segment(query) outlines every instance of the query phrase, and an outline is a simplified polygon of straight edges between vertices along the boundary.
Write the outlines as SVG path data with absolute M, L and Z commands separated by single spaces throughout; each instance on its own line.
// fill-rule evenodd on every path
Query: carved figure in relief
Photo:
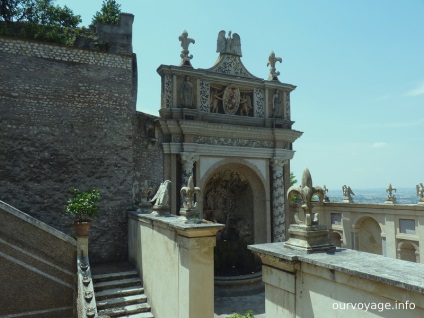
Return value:
M 218 93 L 218 90 L 212 90 L 211 96 L 210 107 L 210 111 L 216 113 L 218 112 L 218 105 L 220 100 L 222 100 L 222 98 L 220 96 L 225 92 Z
M 240 92 L 239 88 L 233 85 L 229 85 L 224 91 L 223 100 L 223 104 L 224 112 L 228 114 L 235 114 L 237 111 L 239 107 L 240 103 Z
M 276 71 L 276 67 L 275 66 L 276 62 L 278 62 L 282 63 L 282 58 L 280 57 L 276 57 L 274 51 L 272 51 L 269 56 L 267 66 L 270 66 L 270 74 L 268 79 L 270 80 L 277 79 L 277 78 L 280 74 L 280 72 Z
M 229 30 L 228 37 L 225 37 L 226 32 L 223 30 L 221 30 L 218 35 L 217 44 L 217 50 L 215 50 L 219 53 L 223 53 L 232 54 L 242 57 L 241 46 L 241 41 L 240 36 L 236 33 L 232 34 L 231 30 L 230 32 Z
M 273 96 L 273 117 L 276 118 L 280 118 L 282 117 L 283 107 L 283 99 L 281 95 L 280 94 L 279 90 L 275 90 L 275 92 Z
M 189 76 L 185 76 L 185 81 L 182 83 L 180 91 L 181 101 L 181 107 L 186 108 L 192 108 L 193 98 L 193 85 L 190 81 L 190 80 Z
M 416 185 L 417 195 L 419 197 L 419 201 L 422 202 L 424 202 L 424 187 L 423 183 L 419 183 L 421 184 Z
M 153 205 L 153 210 L 161 210 L 169 208 L 169 197 L 170 199 L 169 192 L 169 187 L 172 181 L 166 180 L 159 186 L 158 190 L 155 195 L 150 201 Z
M 246 94 L 244 94 L 241 96 L 240 105 L 240 113 L 243 117 L 243 115 L 248 116 L 249 113 L 252 108 L 252 104 L 250 96 Z
M 182 59 L 182 64 L 184 64 L 184 62 L 188 62 L 189 65 L 190 63 L 190 61 L 193 57 L 193 55 L 189 55 L 189 51 L 188 48 L 190 43 L 195 43 L 195 40 L 191 38 L 188 38 L 188 34 L 186 30 L 185 29 L 180 37 L 179 35 L 179 41 L 181 42 L 181 46 L 183 49 L 180 55 L 180 56 Z

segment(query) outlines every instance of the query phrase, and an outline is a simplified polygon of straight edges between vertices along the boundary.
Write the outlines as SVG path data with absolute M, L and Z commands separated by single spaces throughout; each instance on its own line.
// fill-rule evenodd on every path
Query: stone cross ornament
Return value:
M 296 224 L 303 224 L 307 226 L 318 225 L 318 213 L 312 213 L 313 206 L 312 205 L 312 199 L 315 195 L 319 197 L 319 202 L 323 203 L 324 194 L 324 190 L 320 187 L 314 187 L 312 184 L 312 180 L 311 175 L 309 169 L 306 168 L 303 173 L 301 186 L 293 186 L 289 188 L 287 193 L 287 197 L 289 200 L 291 196 L 296 195 L 300 197 L 304 203 L 301 206 L 305 213 L 305 219 L 301 220 L 299 217 L 298 212 L 295 213 L 294 217 Z

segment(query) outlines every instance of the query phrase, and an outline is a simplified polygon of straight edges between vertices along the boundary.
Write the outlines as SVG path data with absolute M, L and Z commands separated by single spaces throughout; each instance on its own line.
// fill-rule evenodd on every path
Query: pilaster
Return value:
M 286 220 L 285 211 L 285 191 L 284 187 L 283 166 L 289 161 L 279 158 L 271 158 L 272 176 L 272 222 L 273 242 L 281 242 L 285 241 L 285 218 Z

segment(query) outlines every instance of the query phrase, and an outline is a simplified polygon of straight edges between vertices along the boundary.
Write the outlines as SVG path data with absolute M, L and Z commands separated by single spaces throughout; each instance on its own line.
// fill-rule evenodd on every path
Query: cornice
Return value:
M 200 136 L 215 137 L 248 139 L 261 140 L 270 140 L 283 141 L 292 143 L 304 133 L 295 130 L 274 128 L 257 127 L 225 124 L 186 120 L 174 120 L 170 119 L 168 120 L 159 120 L 164 133 L 167 134 L 192 135 Z
M 279 89 L 290 92 L 294 90 L 297 87 L 295 85 L 284 83 L 277 81 L 270 81 L 258 78 L 250 78 L 237 76 L 214 72 L 210 70 L 206 69 L 196 69 L 189 67 L 185 66 L 181 66 L 165 65 L 161 64 L 157 69 L 158 74 L 162 76 L 165 75 L 173 75 L 188 76 L 211 82 L 230 83 L 246 87 L 247 88 L 258 88 L 260 87 L 264 89 L 266 88 Z

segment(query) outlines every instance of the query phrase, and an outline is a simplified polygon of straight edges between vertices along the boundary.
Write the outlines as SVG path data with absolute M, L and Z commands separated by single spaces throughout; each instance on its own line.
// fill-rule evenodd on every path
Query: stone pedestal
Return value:
M 328 236 L 329 232 L 326 227 L 327 226 L 313 225 L 309 226 L 296 224 L 292 224 L 289 229 L 290 237 L 288 241 L 284 243 L 285 247 L 293 249 L 306 251 L 308 253 L 327 251 L 333 250 L 336 248 L 329 241 Z
M 392 205 L 397 203 L 396 198 L 392 197 L 394 198 L 387 198 L 385 202 L 385 204 L 392 204 Z
M 180 213 L 181 217 L 178 219 L 184 221 L 187 223 L 200 223 L 201 219 L 200 218 L 200 214 L 197 209 L 182 208 L 180 209 Z

